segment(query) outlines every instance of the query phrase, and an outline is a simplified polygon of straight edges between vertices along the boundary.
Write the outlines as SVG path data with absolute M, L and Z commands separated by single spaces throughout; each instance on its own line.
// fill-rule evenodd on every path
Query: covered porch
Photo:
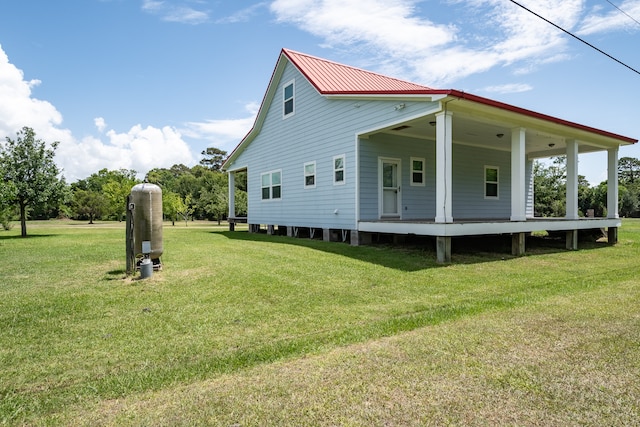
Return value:
M 359 208 L 355 244 L 367 243 L 369 233 L 433 236 L 437 238 L 437 257 L 439 262 L 448 263 L 451 259 L 451 238 L 462 236 L 510 234 L 513 240 L 513 253 L 518 256 L 525 252 L 525 235 L 537 231 L 567 232 L 567 249 L 578 249 L 578 230 L 609 229 L 609 243 L 617 242 L 617 229 L 621 224 L 618 214 L 618 184 L 617 167 L 619 146 L 635 142 L 628 138 L 499 103 L 460 97 L 447 97 L 432 111 L 423 116 L 397 122 L 383 128 L 367 131 L 358 135 L 359 152 L 373 151 L 369 146 L 385 138 L 396 141 L 403 137 L 432 143 L 433 149 L 425 149 L 424 158 L 433 158 L 433 181 L 427 185 L 431 200 L 422 217 L 411 216 L 413 199 L 405 194 L 412 190 L 399 178 L 396 189 L 380 183 L 379 208 L 377 215 L 362 207 L 369 196 L 358 194 Z M 477 209 L 482 214 L 474 217 L 474 203 L 487 205 L 485 200 L 470 201 L 464 198 L 470 191 L 469 177 L 463 179 L 465 172 L 460 162 L 456 163 L 454 146 L 458 154 L 465 150 L 482 150 L 506 157 L 502 171 L 507 171 L 500 179 L 504 187 L 499 196 L 501 209 L 497 214 L 486 209 Z M 534 208 L 533 161 L 549 157 L 566 156 L 566 215 L 560 218 L 535 217 Z M 579 153 L 607 152 L 607 218 L 584 217 L 578 206 L 578 173 Z M 389 195 L 389 190 L 396 191 L 388 199 L 398 200 L 396 209 L 384 206 L 382 187 Z M 466 166 L 477 166 L 472 159 L 467 159 Z M 359 193 L 368 191 L 361 184 Z M 367 160 L 362 156 L 358 159 L 363 163 Z

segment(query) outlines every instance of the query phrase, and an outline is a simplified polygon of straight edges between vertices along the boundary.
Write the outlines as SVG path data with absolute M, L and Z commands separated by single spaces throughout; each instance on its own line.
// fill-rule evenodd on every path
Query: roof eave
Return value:
M 441 90 L 435 91 L 453 98 L 462 99 L 477 103 L 527 116 L 533 118 L 549 122 L 602 136 L 620 141 L 625 144 L 634 144 L 638 142 L 638 139 L 633 138 L 621 135 L 611 132 L 555 117 L 498 101 L 457 90 L 451 89 L 449 90 Z

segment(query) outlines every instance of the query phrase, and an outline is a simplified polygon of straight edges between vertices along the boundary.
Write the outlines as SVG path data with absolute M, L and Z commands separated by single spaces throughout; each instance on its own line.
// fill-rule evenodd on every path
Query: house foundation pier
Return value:
M 437 263 L 451 263 L 451 258 L 452 238 L 449 236 L 437 236 L 436 241 Z
M 513 233 L 512 236 L 512 255 L 517 256 L 524 256 L 525 252 L 526 233 Z
M 618 241 L 618 228 L 616 227 L 608 227 L 607 232 L 607 239 L 609 244 L 616 244 Z
M 577 250 L 578 248 L 578 230 L 567 230 L 566 233 L 566 249 L 569 250 Z

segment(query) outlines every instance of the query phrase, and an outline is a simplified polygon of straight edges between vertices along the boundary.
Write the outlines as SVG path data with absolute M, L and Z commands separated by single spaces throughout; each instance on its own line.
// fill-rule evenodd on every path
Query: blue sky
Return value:
M 250 129 L 279 55 L 283 47 L 437 88 L 458 89 L 627 136 L 640 138 L 640 76 L 556 29 L 507 0 L 215 0 L 15 0 L 0 3 L 0 137 L 13 137 L 22 126 L 31 126 L 43 141 L 60 141 L 56 159 L 69 183 L 102 169 L 135 169 L 142 176 L 153 167 L 168 167 L 177 163 L 196 165 L 204 148 L 214 146 L 230 152 Z M 640 0 L 521 0 L 524 5 L 640 71 Z M 606 179 L 606 156 L 602 154 L 580 155 L 579 172 L 594 184 Z M 640 144 L 620 149 L 620 156 L 640 157 Z

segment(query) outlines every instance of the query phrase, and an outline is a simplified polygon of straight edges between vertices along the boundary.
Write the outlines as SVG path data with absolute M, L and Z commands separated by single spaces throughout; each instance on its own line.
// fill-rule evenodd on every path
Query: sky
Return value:
M 457 89 L 629 137 L 640 138 L 640 75 L 507 0 L 7 0 L 0 2 L 0 142 L 26 125 L 34 129 L 37 138 L 47 142 L 60 141 L 55 157 L 68 183 L 83 179 L 102 169 L 134 169 L 141 179 L 151 169 L 181 164 L 194 166 L 208 146 L 231 152 L 252 126 L 282 47 L 440 89 Z M 636 70 L 640 70 L 640 0 L 519 0 L 518 2 Z M 578 172 L 595 185 L 606 179 L 606 153 L 580 155 Z M 619 156 L 640 157 L 640 143 L 620 148 Z

